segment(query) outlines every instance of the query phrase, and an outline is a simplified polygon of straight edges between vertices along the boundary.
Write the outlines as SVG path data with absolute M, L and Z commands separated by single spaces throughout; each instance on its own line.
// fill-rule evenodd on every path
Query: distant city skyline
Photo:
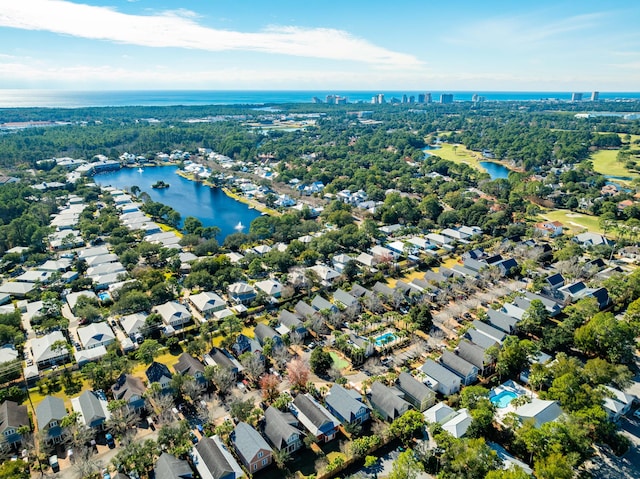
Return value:
M 582 92 L 590 96 L 590 91 L 638 91 L 640 83 L 640 37 L 637 33 L 640 6 L 627 1 L 559 1 L 543 0 L 533 3 L 490 0 L 483 2 L 457 0 L 431 4 L 422 0 L 402 0 L 394 3 L 371 0 L 305 2 L 286 0 L 271 2 L 248 0 L 241 2 L 180 0 L 7 0 L 0 8 L 0 88 L 68 89 L 75 90 L 196 89 L 338 90 L 477 91 L 559 91 Z

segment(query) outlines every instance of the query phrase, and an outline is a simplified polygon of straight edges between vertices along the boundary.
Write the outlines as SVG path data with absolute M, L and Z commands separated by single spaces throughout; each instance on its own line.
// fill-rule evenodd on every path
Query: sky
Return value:
M 131 90 L 139 89 L 212 90 L 344 90 L 589 91 L 640 91 L 640 2 L 625 0 L 543 0 L 533 1 L 491 0 L 394 0 L 0 0 L 0 89 Z

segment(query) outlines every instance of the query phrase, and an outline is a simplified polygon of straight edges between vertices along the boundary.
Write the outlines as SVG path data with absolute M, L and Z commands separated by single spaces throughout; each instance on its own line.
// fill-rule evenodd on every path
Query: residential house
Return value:
M 107 399 L 103 392 L 96 392 L 87 390 L 78 397 L 71 399 L 72 409 L 79 414 L 79 419 L 80 423 L 85 425 L 90 428 L 97 429 L 102 429 L 105 423 L 110 417 L 110 413 L 107 407 Z
M 322 284 L 327 286 L 333 284 L 336 279 L 340 277 L 340 273 L 328 266 L 322 264 L 320 265 L 315 265 L 309 268 L 316 273 Z
M 442 355 L 440 358 L 440 363 L 448 369 L 461 377 L 463 385 L 467 386 L 473 383 L 477 380 L 478 368 L 474 365 L 468 362 L 461 357 L 450 351 L 444 350 Z
M 467 409 L 459 409 L 454 416 L 450 417 L 447 421 L 442 424 L 442 428 L 454 437 L 459 439 L 465 435 L 473 420 L 470 413 Z
M 146 322 L 147 314 L 139 312 L 127 315 L 120 319 L 120 324 L 125 332 L 131 340 L 142 342 L 143 338 L 143 333 L 145 333 L 147 329 Z
M 247 351 L 262 356 L 262 347 L 258 341 L 243 334 L 239 334 L 236 338 L 236 342 L 232 345 L 232 349 L 236 356 L 238 357 Z
M 317 314 L 317 310 L 304 301 L 300 300 L 294 307 L 294 311 L 299 315 L 305 320 L 309 319 Z
M 155 465 L 154 466 L 154 473 L 155 479 L 192 479 L 194 476 L 193 471 L 186 460 L 176 458 L 175 456 L 166 452 L 162 452 Z
M 47 396 L 35 407 L 36 418 L 39 430 L 43 435 L 43 440 L 50 444 L 56 444 L 62 441 L 63 429 L 61 425 L 63 418 L 67 416 L 67 412 L 65 408 L 63 399 L 53 396 Z
M 297 427 L 298 423 L 297 419 L 289 412 L 283 412 L 269 405 L 264 414 L 264 433 L 266 437 L 273 446 L 279 450 L 283 449 L 290 454 L 301 448 L 303 444 L 302 438 L 303 434 Z
M 311 305 L 315 310 L 320 312 L 325 311 L 338 312 L 337 306 L 333 304 L 321 296 L 317 294 L 312 301 Z
M 279 316 L 279 320 L 280 324 L 286 328 L 288 333 L 296 334 L 303 339 L 308 335 L 308 331 L 298 315 L 290 312 L 286 310 L 282 310 Z
M 262 323 L 258 323 L 254 329 L 254 333 L 255 337 L 263 347 L 267 338 L 271 339 L 274 346 L 279 347 L 284 344 L 280 335 L 272 328 L 266 324 Z
M 227 370 L 237 377 L 241 369 L 239 363 L 229 355 L 226 351 L 219 348 L 213 348 L 208 355 L 205 356 L 205 361 L 210 365 L 216 366 Z
M 628 394 L 616 388 L 609 386 L 605 386 L 608 396 L 604 398 L 603 407 L 611 420 L 616 421 L 623 415 L 626 415 L 631 409 L 635 400 L 637 399 L 634 395 Z
M 514 412 L 521 422 L 524 422 L 528 420 L 533 420 L 535 427 L 539 427 L 543 424 L 549 422 L 554 421 L 560 417 L 563 413 L 557 401 L 549 400 L 544 400 L 533 398 L 530 402 L 514 408 Z
M 129 408 L 136 411 L 141 409 L 145 406 L 144 394 L 146 389 L 142 380 L 141 379 L 131 375 L 122 373 L 111 388 L 111 390 L 115 400 L 125 400 L 127 403 Z
M 149 385 L 156 383 L 160 384 L 163 391 L 167 391 L 170 387 L 172 375 L 168 367 L 164 364 L 154 361 L 148 367 L 145 372 Z
M 572 240 L 583 247 L 588 248 L 593 246 L 604 245 L 610 245 L 614 244 L 603 235 L 595 233 L 587 232 L 583 232 L 585 233 L 580 233 L 573 237 Z
M 438 423 L 439 424 L 443 424 L 456 415 L 458 413 L 444 402 L 439 402 L 424 412 L 423 415 L 426 421 L 430 424 Z
M 425 374 L 427 381 L 427 385 L 441 394 L 446 396 L 457 393 L 461 387 L 461 378 L 442 365 L 437 363 L 431 359 L 428 359 L 420 369 Z
M 255 291 L 251 286 L 246 283 L 242 282 L 238 282 L 231 284 L 228 288 L 228 293 L 231 300 L 237 303 L 248 304 L 254 301 L 257 295 Z
M 401 372 L 395 384 L 397 388 L 404 393 L 404 399 L 414 406 L 417 410 L 422 412 L 433 405 L 435 401 L 435 392 L 433 391 L 423 383 L 414 378 L 412 375 L 406 372 Z
M 534 227 L 534 231 L 543 236 L 553 238 L 562 235 L 564 226 L 561 222 L 555 221 L 546 221 L 544 222 L 536 223 Z
M 492 364 L 493 360 L 486 354 L 486 350 L 475 344 L 463 338 L 459 343 L 456 349 L 456 354 L 466 361 L 472 364 L 478 368 L 478 374 L 485 375 L 493 369 Z
M 318 403 L 309 393 L 297 395 L 290 406 L 292 413 L 309 432 L 320 442 L 328 442 L 334 439 L 337 433 L 340 421 L 335 417 L 323 406 Z
M 346 308 L 354 306 L 358 304 L 358 300 L 353 296 L 345 291 L 339 288 L 333 294 L 333 299 L 335 303 L 341 305 Z
M 472 326 L 481 333 L 485 335 L 491 339 L 501 344 L 504 339 L 507 335 L 505 332 L 479 320 L 475 320 L 472 322 Z
M 469 328 L 462 337 L 486 351 L 488 349 L 493 346 L 498 346 L 499 343 L 495 340 L 484 334 L 475 328 Z
M 201 479 L 238 479 L 244 476 L 244 472 L 233 456 L 228 450 L 219 437 L 215 436 L 202 438 L 195 446 L 192 451 L 192 462 L 196 469 Z
M 385 420 L 390 422 L 401 416 L 410 409 L 411 404 L 403 399 L 403 393 L 397 389 L 389 387 L 376 380 L 371 386 L 370 393 L 370 402 L 372 406 Z
M 101 322 L 97 323 L 93 323 L 83 327 L 78 328 L 77 332 L 80 342 L 85 349 L 92 349 L 101 346 L 107 346 L 115 341 L 115 335 L 111 328 L 107 322 Z
M 349 262 L 355 260 L 352 256 L 345 254 L 340 254 L 332 257 L 332 263 L 333 267 L 337 272 L 342 273 L 345 267 Z
M 25 426 L 30 428 L 30 423 L 26 405 L 20 405 L 14 401 L 6 400 L 0 406 L 0 438 L 1 436 L 0 445 L 3 441 L 10 447 L 16 447 L 22 444 L 22 436 L 18 431 Z
M 276 298 L 280 298 L 282 291 L 282 284 L 278 280 L 272 279 L 268 279 L 256 282 L 255 286 L 269 296 Z
M 363 350 L 365 357 L 369 357 L 375 353 L 375 342 L 363 336 L 358 335 L 354 333 L 348 333 L 349 340 L 357 347 Z
M 180 329 L 191 320 L 192 316 L 191 313 L 186 306 L 176 301 L 170 301 L 153 308 L 153 311 L 161 316 L 165 325 L 170 326 L 174 329 Z
M 501 330 L 508 334 L 514 334 L 516 330 L 518 319 L 507 314 L 501 311 L 496 310 L 489 308 L 487 311 L 487 319 L 491 326 Z
M 210 318 L 215 312 L 222 310 L 226 308 L 226 302 L 217 294 L 213 292 L 203 292 L 198 294 L 189 296 L 189 301 L 202 316 L 206 319 Z
M 565 285 L 565 280 L 561 273 L 556 273 L 547 277 L 545 280 L 547 287 L 553 290 L 557 290 Z
M 70 360 L 70 354 L 68 349 L 64 348 L 53 349 L 54 344 L 61 342 L 67 343 L 66 340 L 61 331 L 54 331 L 42 337 L 31 339 L 31 350 L 34 361 L 40 370 L 41 369 L 54 364 L 58 364 L 66 362 Z
M 239 422 L 231 434 L 230 438 L 238 457 L 250 473 L 253 474 L 263 469 L 271 464 L 273 451 L 264 438 L 251 426 L 244 422 Z
M 370 419 L 370 408 L 363 403 L 362 396 L 356 391 L 352 389 L 347 389 L 338 384 L 334 384 L 325 398 L 325 404 L 330 413 L 340 420 L 344 424 L 362 424 Z
M 177 374 L 191 376 L 199 382 L 203 383 L 207 381 L 204 375 L 204 365 L 197 359 L 187 353 L 183 353 L 178 357 L 178 362 L 173 366 Z

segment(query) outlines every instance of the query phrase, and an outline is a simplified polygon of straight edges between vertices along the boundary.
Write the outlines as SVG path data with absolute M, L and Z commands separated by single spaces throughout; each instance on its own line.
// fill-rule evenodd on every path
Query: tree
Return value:
M 310 362 L 311 370 L 316 374 L 321 375 L 325 375 L 332 365 L 334 361 L 330 353 L 326 351 L 321 347 L 320 347 L 313 350 L 310 357 Z
M 618 321 L 611 312 L 599 312 L 589 322 L 575 331 L 575 342 L 576 346 L 586 353 L 608 359 L 611 363 L 630 363 L 636 350 L 635 329 L 625 320 Z
M 115 400 L 109 402 L 108 409 L 110 413 L 110 417 L 106 423 L 106 429 L 112 433 L 116 437 L 122 438 L 126 432 L 131 432 L 139 420 L 138 414 L 129 409 L 126 400 Z
M 530 306 L 524 314 L 522 319 L 519 323 L 518 327 L 522 332 L 539 337 L 542 332 L 543 328 L 549 318 L 549 314 L 541 300 L 534 299 L 530 302 Z
M 412 323 L 413 323 L 422 331 L 428 333 L 431 329 L 433 325 L 433 318 L 431 313 L 429 303 L 424 303 L 412 307 L 409 312 L 409 317 Z
M 535 476 L 540 479 L 572 479 L 575 475 L 571 461 L 565 455 L 558 453 L 553 453 L 548 456 L 535 460 L 534 466 Z
M 217 389 L 219 395 L 224 396 L 229 392 L 235 383 L 235 375 L 228 369 L 223 367 L 217 366 L 205 366 L 205 377 L 213 383 Z
M 420 412 L 413 410 L 409 410 L 393 421 L 390 427 L 390 432 L 393 436 L 397 437 L 407 446 L 411 440 L 415 435 L 418 432 L 424 427 L 425 423 L 424 417 Z
M 141 361 L 145 364 L 151 364 L 160 354 L 161 345 L 158 341 L 151 339 L 146 339 L 139 347 L 136 353 L 136 358 Z
M 247 352 L 239 357 L 241 363 L 244 368 L 244 373 L 252 383 L 256 383 L 265 371 L 264 361 L 259 354 L 255 354 L 251 352 Z
M 289 362 L 286 369 L 287 373 L 288 379 L 294 389 L 301 390 L 305 390 L 308 381 L 310 370 L 308 365 L 305 361 L 300 358 L 296 358 Z
M 152 469 L 159 453 L 159 450 L 155 441 L 148 439 L 143 442 L 139 441 L 132 441 L 122 447 L 113 459 L 112 463 L 118 470 L 121 466 L 125 471 L 136 471 L 140 476 L 144 477 L 148 476 L 148 472 Z
M 504 341 L 498 353 L 496 365 L 496 372 L 501 376 L 513 376 L 519 374 L 527 364 L 529 355 L 535 348 L 534 343 L 528 340 L 520 340 L 515 336 L 507 336 Z
M 19 459 L 14 461 L 4 461 L 0 466 L 0 477 L 7 479 L 29 479 L 30 476 L 29 471 L 29 464 Z
M 268 374 L 261 377 L 260 382 L 260 388 L 262 392 L 262 396 L 264 401 L 268 403 L 272 403 L 278 397 L 279 393 L 278 388 L 281 382 L 279 378 L 273 374 Z
M 191 427 L 187 421 L 181 421 L 176 424 L 162 426 L 158 432 L 157 442 L 161 449 L 179 458 L 186 458 L 192 448 L 191 437 Z
M 243 401 L 241 398 L 235 398 L 229 403 L 231 416 L 235 418 L 241 422 L 246 422 L 250 417 L 255 405 L 253 399 L 248 399 Z
M 391 472 L 388 477 L 388 479 L 417 479 L 418 476 L 424 469 L 421 463 L 416 459 L 412 450 L 408 450 L 401 453 L 393 463 Z
M 484 479 L 530 479 L 531 476 L 526 472 L 519 466 L 512 466 L 507 469 L 502 469 L 490 471 L 487 474 Z

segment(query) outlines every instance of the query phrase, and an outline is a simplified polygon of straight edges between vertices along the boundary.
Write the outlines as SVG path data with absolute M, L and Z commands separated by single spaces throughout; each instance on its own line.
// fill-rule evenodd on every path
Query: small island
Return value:
M 158 189 L 162 189 L 167 188 L 171 185 L 170 184 L 163 181 L 163 180 L 159 180 L 151 186 L 153 187 L 151 188 Z

